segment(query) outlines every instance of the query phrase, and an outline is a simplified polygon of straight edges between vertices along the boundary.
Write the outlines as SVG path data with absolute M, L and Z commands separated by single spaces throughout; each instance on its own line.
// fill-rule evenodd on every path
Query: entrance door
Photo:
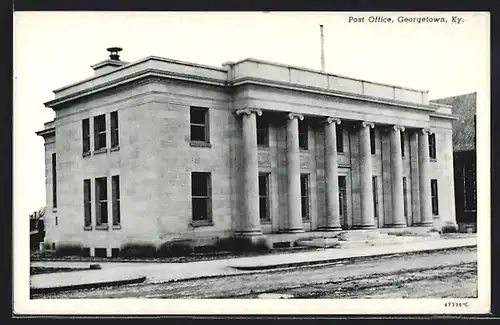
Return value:
M 339 176 L 338 178 L 339 190 L 339 200 L 340 222 L 343 229 L 347 228 L 347 197 L 346 176 Z

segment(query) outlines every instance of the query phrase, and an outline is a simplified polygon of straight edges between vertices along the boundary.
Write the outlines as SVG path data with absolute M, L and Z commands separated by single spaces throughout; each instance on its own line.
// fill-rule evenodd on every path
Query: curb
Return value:
M 394 255 L 406 255 L 418 253 L 423 253 L 436 251 L 440 251 L 453 250 L 462 248 L 477 247 L 477 244 L 470 244 L 466 245 L 454 247 L 436 248 L 419 250 L 403 252 L 396 252 L 386 253 L 374 255 L 369 255 L 349 257 L 332 258 L 319 260 L 314 260 L 298 262 L 287 263 L 279 264 L 273 264 L 258 266 L 229 266 L 232 268 L 239 270 L 245 271 L 268 270 L 286 268 L 305 266 L 312 265 L 310 266 L 336 262 L 340 262 L 348 260 L 353 260 L 370 258 L 383 257 Z
M 144 276 L 125 280 L 119 280 L 102 282 L 92 283 L 88 283 L 72 285 L 67 285 L 55 287 L 30 288 L 30 294 L 55 293 L 65 291 L 81 289 L 100 288 L 110 286 L 118 286 L 130 284 L 135 284 L 144 282 L 147 278 Z

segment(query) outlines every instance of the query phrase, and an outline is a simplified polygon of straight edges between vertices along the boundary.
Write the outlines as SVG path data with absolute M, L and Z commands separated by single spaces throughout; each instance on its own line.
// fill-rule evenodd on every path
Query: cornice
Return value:
M 55 136 L 55 127 L 51 127 L 40 131 L 35 132 L 38 136 L 42 136 L 42 137 L 46 138 L 50 136 Z
M 418 104 L 376 97 L 365 95 L 343 92 L 338 90 L 315 87 L 282 82 L 276 81 L 272 81 L 265 79 L 250 77 L 244 77 L 236 80 L 231 83 L 232 86 L 239 86 L 247 84 L 251 84 L 265 86 L 269 86 L 277 88 L 307 92 L 332 96 L 374 103 L 384 104 L 393 106 L 410 108 L 433 112 L 437 109 L 430 106 L 431 105 Z
M 457 120 L 459 119 L 459 115 L 453 114 L 449 114 L 433 112 L 434 113 L 430 113 L 430 117 L 441 118 L 446 119 Z
M 227 84 L 226 80 L 223 80 L 185 74 L 172 72 L 167 72 L 163 70 L 148 68 L 126 76 L 98 85 L 89 88 L 84 90 L 61 97 L 44 103 L 45 107 L 52 107 L 86 96 L 90 95 L 112 88 L 145 78 L 154 77 L 167 78 L 192 82 L 197 82 L 211 85 L 224 86 Z
M 437 117 L 447 118 L 449 115 L 435 113 L 436 106 L 412 103 L 360 94 L 349 93 L 337 90 L 310 86 L 301 85 L 285 82 L 273 81 L 265 79 L 250 77 L 240 78 L 230 82 L 225 79 L 219 79 L 181 73 L 172 72 L 154 68 L 148 68 L 125 76 L 70 94 L 60 97 L 44 103 L 45 107 L 51 107 L 56 110 L 56 106 L 115 87 L 145 78 L 154 77 L 172 79 L 230 88 L 249 84 L 297 91 L 332 96 L 361 101 L 415 109 L 432 112 Z M 137 63 L 131 63 L 121 68 L 115 69 L 113 72 L 121 69 Z

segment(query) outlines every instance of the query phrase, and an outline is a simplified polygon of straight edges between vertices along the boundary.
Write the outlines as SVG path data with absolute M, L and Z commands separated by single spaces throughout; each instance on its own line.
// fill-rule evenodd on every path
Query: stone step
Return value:
M 333 247 L 337 245 L 338 245 L 339 241 L 335 238 L 313 238 L 315 239 L 307 240 L 300 240 L 295 243 L 296 246 L 304 246 L 317 247 L 324 248 Z
M 350 248 L 367 247 L 383 245 L 392 245 L 403 244 L 420 241 L 429 240 L 429 237 L 415 237 L 393 236 L 388 236 L 383 238 L 368 240 L 346 241 L 339 241 L 337 246 L 334 248 Z
M 347 231 L 340 233 L 337 237 L 339 241 L 351 241 L 375 239 L 379 238 L 382 236 L 386 236 L 386 234 L 382 234 L 377 230 L 355 230 L 353 231 Z

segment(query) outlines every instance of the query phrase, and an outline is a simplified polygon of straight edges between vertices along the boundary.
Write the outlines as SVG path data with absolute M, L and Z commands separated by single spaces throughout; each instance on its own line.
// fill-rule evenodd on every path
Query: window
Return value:
M 463 192 L 464 202 L 464 211 L 476 211 L 477 206 L 476 197 L 476 168 L 475 163 L 471 164 L 468 164 L 463 167 L 463 177 L 464 185 L 463 189 L 464 193 Z
M 99 115 L 101 116 L 94 117 L 94 141 L 95 139 L 94 146 L 94 150 L 99 150 L 105 148 L 106 148 L 106 126 L 105 115 Z
M 193 221 L 211 222 L 211 173 L 193 172 L 191 175 L 192 216 Z
M 106 177 L 101 178 L 96 178 L 96 215 L 97 225 L 106 225 L 108 222 L 107 187 L 107 181 Z
M 404 212 L 404 216 L 407 217 L 408 217 L 408 209 L 407 192 L 407 178 L 405 177 L 403 177 L 403 194 Z
M 437 180 L 435 179 L 431 179 L 431 195 L 432 207 L 432 211 L 433 215 L 437 215 L 439 214 L 438 205 L 438 187 Z
M 54 152 L 52 155 L 52 195 L 53 207 L 54 209 L 57 208 L 57 172 L 56 155 Z
M 435 135 L 433 132 L 431 135 L 430 133 L 428 137 L 429 143 L 429 157 L 432 159 L 436 159 L 436 142 Z
M 269 125 L 268 121 L 264 118 L 257 116 L 257 142 L 258 146 L 268 147 L 269 145 Z
M 95 249 L 94 253 L 95 257 L 107 257 L 107 249 L 105 248 L 95 248 Z
M 337 152 L 339 153 L 343 153 L 344 151 L 344 143 L 343 134 L 343 130 L 337 123 L 336 128 L 337 128 L 336 137 L 336 142 Z
M 84 182 L 84 226 L 86 227 L 90 227 L 91 225 L 91 188 L 90 179 L 85 179 Z
M 120 186 L 119 177 L 119 175 L 112 176 L 112 205 L 113 221 L 113 225 L 120 225 Z
M 339 213 L 341 217 L 345 217 L 347 204 L 346 199 L 346 176 L 338 176 L 339 196 Z
M 260 219 L 266 221 L 270 220 L 269 191 L 269 175 L 268 173 L 266 174 L 260 174 L 259 177 L 259 209 Z
M 375 130 L 374 128 L 370 128 L 370 143 L 371 153 L 372 155 L 376 153 L 376 147 L 375 134 Z
M 378 219 L 378 185 L 377 176 L 373 176 L 372 179 L 373 197 L 374 214 L 374 218 L 377 219 Z
M 405 157 L 405 140 L 404 133 L 402 132 L 400 132 L 401 150 L 401 156 L 404 157 Z
M 191 138 L 190 136 L 191 141 L 196 141 L 209 143 L 208 115 L 208 108 L 190 107 L 190 118 L 191 134 Z
M 88 119 L 84 119 L 82 122 L 82 140 L 83 154 L 89 154 L 90 152 L 90 120 Z
M 298 133 L 299 141 L 299 148 L 305 150 L 309 149 L 308 148 L 308 127 L 307 122 L 303 120 L 299 120 L 298 122 L 299 134 Z
M 119 257 L 119 255 L 120 249 L 118 248 L 112 248 L 111 251 L 111 257 Z
M 118 113 L 117 111 L 110 113 L 111 127 L 111 146 L 112 148 L 120 146 L 119 145 L 119 141 L 118 122 Z
M 301 184 L 301 203 L 302 215 L 302 219 L 306 220 L 310 219 L 309 206 L 309 174 L 301 174 L 300 182 Z

